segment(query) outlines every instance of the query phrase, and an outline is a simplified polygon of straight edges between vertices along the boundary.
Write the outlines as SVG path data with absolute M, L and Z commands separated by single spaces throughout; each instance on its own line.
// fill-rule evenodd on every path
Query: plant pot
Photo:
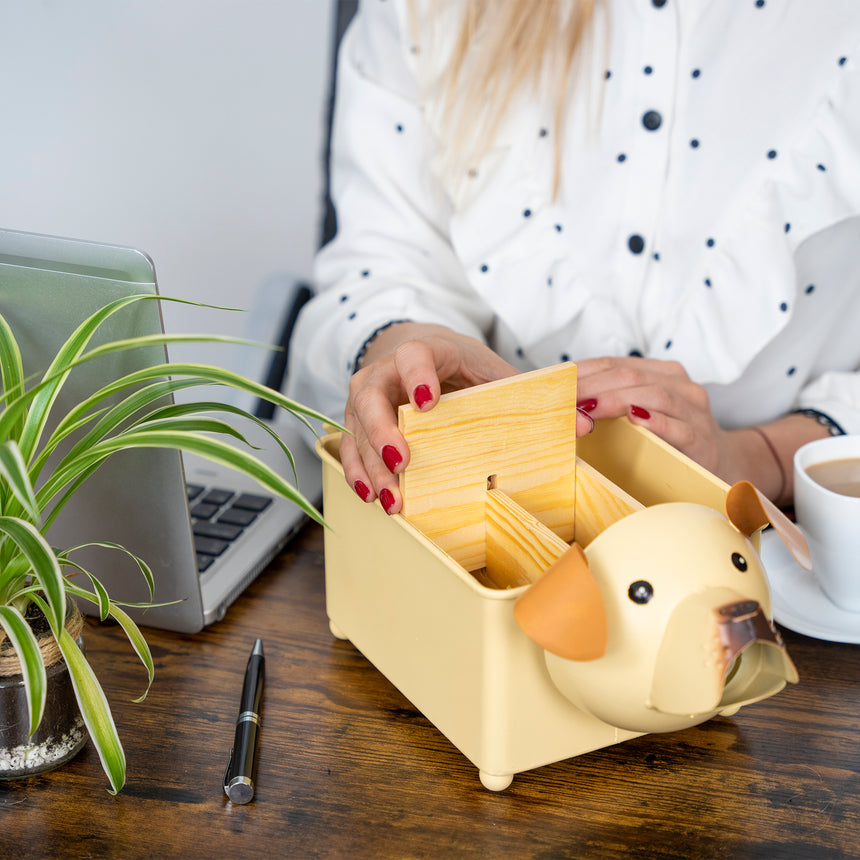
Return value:
M 39 726 L 33 735 L 28 737 L 29 720 L 25 687 L 21 673 L 0 674 L 0 779 L 14 779 L 30 777 L 53 769 L 72 759 L 85 745 L 88 735 L 78 707 L 71 680 L 64 661 L 56 648 L 49 649 L 53 640 L 49 635 L 44 642 L 43 659 L 51 660 L 51 649 L 58 658 L 46 666 L 47 690 L 44 714 Z M 65 628 L 81 643 L 80 634 L 83 624 L 78 608 L 71 605 Z

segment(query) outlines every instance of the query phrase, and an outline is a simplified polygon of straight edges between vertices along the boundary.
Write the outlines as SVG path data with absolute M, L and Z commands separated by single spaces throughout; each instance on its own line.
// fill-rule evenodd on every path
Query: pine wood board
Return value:
M 409 467 L 399 476 L 404 516 L 468 570 L 486 565 L 486 512 L 488 480 L 565 541 L 572 540 L 576 497 L 576 367 L 569 362 L 444 395 L 433 409 L 423 414 L 407 404 L 399 409 L 399 426 L 412 452 Z

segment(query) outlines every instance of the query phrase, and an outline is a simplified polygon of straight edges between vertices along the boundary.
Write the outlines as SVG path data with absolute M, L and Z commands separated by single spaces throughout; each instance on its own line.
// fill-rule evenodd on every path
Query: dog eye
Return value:
M 628 596 L 630 600 L 637 604 L 643 605 L 649 602 L 652 598 L 654 594 L 653 587 L 649 582 L 642 580 L 631 583 L 628 590 Z
M 731 557 L 733 565 L 741 572 L 745 572 L 748 568 L 748 563 L 744 556 L 739 553 L 733 552 Z

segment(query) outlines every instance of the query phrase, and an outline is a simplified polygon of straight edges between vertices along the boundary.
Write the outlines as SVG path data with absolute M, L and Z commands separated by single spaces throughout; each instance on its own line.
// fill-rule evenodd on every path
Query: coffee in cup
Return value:
M 814 481 L 827 489 L 840 494 L 856 497 L 860 497 L 860 457 L 841 458 L 813 463 L 806 468 L 806 472 Z
M 796 516 L 809 544 L 814 573 L 823 591 L 834 604 L 845 610 L 860 612 L 860 435 L 831 437 L 811 442 L 799 448 L 794 457 L 794 502 Z

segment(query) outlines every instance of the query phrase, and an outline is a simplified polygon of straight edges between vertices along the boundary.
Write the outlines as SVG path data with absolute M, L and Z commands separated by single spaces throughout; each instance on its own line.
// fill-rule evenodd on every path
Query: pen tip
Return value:
M 261 638 L 257 638 L 252 651 L 252 655 L 263 656 L 263 643 Z

